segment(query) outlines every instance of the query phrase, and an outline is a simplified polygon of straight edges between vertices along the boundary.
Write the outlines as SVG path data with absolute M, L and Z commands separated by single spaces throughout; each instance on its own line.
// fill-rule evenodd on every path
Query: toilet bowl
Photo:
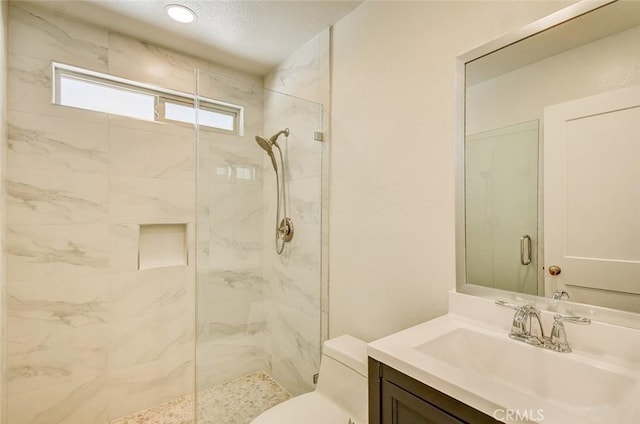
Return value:
M 368 407 L 367 362 L 366 343 L 349 335 L 344 335 L 324 342 L 318 381 L 315 391 L 295 397 L 276 406 L 266 411 L 252 421 L 251 424 L 346 424 L 350 422 L 354 424 L 366 424 L 368 420 Z

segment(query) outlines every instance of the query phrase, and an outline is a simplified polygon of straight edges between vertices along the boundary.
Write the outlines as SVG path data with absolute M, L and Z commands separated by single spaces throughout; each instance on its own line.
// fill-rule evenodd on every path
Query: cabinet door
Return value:
M 464 422 L 457 419 L 438 408 L 391 383 L 383 379 L 381 382 L 382 418 L 382 424 L 464 424 Z

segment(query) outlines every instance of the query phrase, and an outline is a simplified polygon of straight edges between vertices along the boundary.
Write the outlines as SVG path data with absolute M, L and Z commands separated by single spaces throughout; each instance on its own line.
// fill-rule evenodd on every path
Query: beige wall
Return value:
M 446 292 L 455 287 L 454 218 L 454 142 L 455 58 L 459 55 L 569 4 L 552 2 L 506 2 L 366 2 L 334 27 L 332 78 L 332 124 L 330 242 L 330 337 L 346 333 L 371 340 L 445 313 L 447 308 Z
M 5 381 L 5 376 L 6 314 L 6 267 L 5 244 L 5 197 L 4 184 L 0 184 L 0 195 L 0 423 L 4 422 L 6 400 Z M 8 7 L 8 2 L 4 0 L 0 1 L 0 181 L 4 181 L 5 177 L 6 159 L 7 123 L 7 45 Z

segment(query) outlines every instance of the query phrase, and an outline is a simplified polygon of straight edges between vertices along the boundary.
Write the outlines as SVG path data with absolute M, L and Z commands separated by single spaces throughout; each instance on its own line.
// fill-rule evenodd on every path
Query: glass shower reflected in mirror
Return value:
M 465 177 L 466 205 L 466 278 L 469 283 L 506 290 L 538 295 L 537 257 L 538 233 L 538 120 L 500 128 L 481 132 L 466 136 Z
M 264 410 L 293 396 L 313 390 L 313 375 L 318 372 L 321 349 L 321 196 L 322 144 L 314 139 L 314 132 L 322 130 L 322 105 L 265 89 L 251 83 L 204 71 L 197 71 L 197 98 L 216 101 L 238 111 L 236 128 L 230 131 L 219 131 L 200 124 L 197 131 L 198 171 L 197 175 L 196 260 L 196 423 L 248 423 Z M 274 222 L 279 219 L 277 194 L 278 190 L 288 193 L 280 207 L 295 224 L 295 237 L 282 246 L 280 255 L 274 247 Z M 256 135 L 268 137 L 280 133 L 277 142 L 282 153 L 267 154 L 256 141 Z M 275 156 L 279 173 L 273 172 Z M 289 128 L 288 137 L 280 131 Z M 286 175 L 286 179 L 278 180 L 278 175 Z

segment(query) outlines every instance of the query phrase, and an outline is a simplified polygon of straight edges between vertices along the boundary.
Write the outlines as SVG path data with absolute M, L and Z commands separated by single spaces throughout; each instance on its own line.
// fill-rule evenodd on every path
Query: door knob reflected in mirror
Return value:
M 555 276 L 560 274 L 561 272 L 562 271 L 560 266 L 556 265 L 551 265 L 548 270 L 551 275 Z

